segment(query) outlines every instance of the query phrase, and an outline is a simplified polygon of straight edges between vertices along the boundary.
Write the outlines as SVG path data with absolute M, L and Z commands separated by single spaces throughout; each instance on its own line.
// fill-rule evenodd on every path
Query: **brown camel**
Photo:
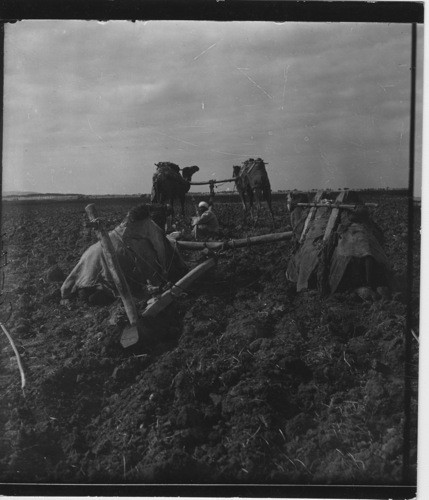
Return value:
M 260 158 L 256 159 L 251 158 L 243 162 L 242 166 L 233 166 L 233 175 L 236 187 L 241 199 L 246 214 L 247 212 L 246 197 L 248 197 L 251 212 L 253 217 L 253 210 L 254 200 L 256 201 L 257 209 L 257 217 L 259 214 L 262 198 L 266 201 L 271 214 L 272 220 L 274 226 L 274 219 L 271 201 L 271 189 L 270 184 L 266 170 L 264 161 Z
M 161 162 L 156 164 L 157 169 L 153 176 L 153 183 L 151 199 L 151 203 L 159 203 L 163 204 L 168 203 L 171 205 L 172 214 L 174 215 L 174 210 L 173 205 L 176 198 L 180 200 L 182 215 L 185 216 L 185 196 L 190 188 L 190 184 L 193 174 L 199 170 L 198 166 L 187 167 L 180 169 L 178 165 L 168 162 Z

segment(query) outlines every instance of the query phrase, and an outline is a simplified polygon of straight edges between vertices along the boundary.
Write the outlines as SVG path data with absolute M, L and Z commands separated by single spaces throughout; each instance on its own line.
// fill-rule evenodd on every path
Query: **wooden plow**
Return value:
M 150 341 L 153 333 L 144 323 L 144 318 L 155 317 L 159 314 L 179 296 L 183 294 L 193 283 L 209 270 L 216 266 L 218 256 L 214 252 L 221 252 L 233 249 L 268 243 L 273 243 L 292 239 L 295 234 L 291 231 L 223 241 L 208 241 L 204 242 L 190 241 L 175 241 L 174 243 L 179 248 L 198 251 L 207 250 L 209 258 L 194 268 L 176 283 L 172 285 L 160 295 L 152 297 L 148 302 L 143 312 L 139 315 L 127 282 L 123 274 L 113 248 L 110 238 L 101 221 L 97 216 L 95 205 L 91 204 L 85 209 L 96 232 L 102 248 L 109 270 L 125 309 L 130 325 L 123 330 L 120 341 L 122 346 L 126 348 L 136 344 L 142 340 Z M 314 202 L 308 203 L 300 203 L 296 205 L 310 207 L 300 238 L 300 243 L 304 240 L 311 221 L 314 217 L 316 210 L 320 207 L 328 208 L 332 210 L 325 230 L 324 241 L 328 239 L 334 227 L 341 209 L 353 209 L 361 205 L 355 205 L 342 203 L 345 195 L 342 191 L 334 202 L 321 202 L 324 191 L 317 191 Z M 227 182 L 235 179 L 228 179 L 223 181 L 213 181 L 193 183 L 199 185 L 208 184 L 212 186 L 217 182 Z M 379 206 L 372 202 L 363 206 Z
M 176 283 L 160 295 L 154 297 L 149 300 L 145 309 L 141 315 L 142 320 L 149 317 L 155 317 L 174 301 L 175 298 L 181 295 L 198 279 L 209 270 L 216 266 L 218 255 L 213 254 L 215 250 L 220 251 L 267 243 L 277 242 L 291 239 L 293 235 L 293 231 L 280 233 L 264 235 L 239 239 L 233 239 L 225 241 L 190 242 L 186 241 L 174 241 L 178 247 L 190 250 L 203 250 L 207 249 L 209 252 L 209 258 L 194 268 Z M 126 348 L 136 344 L 143 338 L 150 336 L 150 332 L 136 328 L 128 328 L 123 331 L 120 341 L 122 346 Z
M 370 203 L 352 204 L 344 203 L 344 199 L 348 191 L 340 191 L 335 200 L 336 201 L 324 200 L 322 199 L 325 192 L 322 190 L 318 190 L 315 195 L 314 200 L 310 202 L 300 202 L 296 203 L 296 206 L 303 207 L 309 207 L 310 209 L 304 224 L 304 227 L 299 240 L 299 244 L 303 242 L 307 234 L 310 222 L 314 219 L 316 212 L 318 208 L 327 208 L 332 210 L 324 235 L 323 241 L 327 240 L 336 222 L 341 209 L 346 210 L 355 210 L 361 207 L 369 207 L 376 208 L 380 205 L 377 203 Z
M 339 191 L 334 201 L 324 199 L 326 192 L 320 190 L 315 193 L 313 202 L 296 202 L 294 207 L 309 207 L 301 232 L 296 231 L 298 243 L 294 253 L 289 262 L 286 274 L 288 280 L 297 283 L 297 292 L 307 287 L 311 274 L 318 268 L 318 285 L 324 294 L 327 289 L 325 282 L 328 278 L 332 248 L 329 247 L 332 233 L 337 229 L 341 216 L 341 211 L 351 211 L 357 213 L 358 217 L 366 215 L 357 211 L 371 207 L 379 207 L 378 203 L 362 203 L 352 200 L 348 203 L 347 196 L 348 190 Z M 304 254 L 300 253 L 303 248 Z M 304 260 L 305 264 L 301 265 Z
M 150 298 L 144 311 L 139 315 L 128 284 L 121 268 L 108 233 L 105 229 L 103 223 L 98 217 L 94 204 L 90 204 L 85 209 L 90 220 L 91 225 L 95 228 L 97 236 L 100 242 L 106 262 L 119 295 L 122 301 L 130 324 L 123 330 L 120 340 L 122 346 L 126 348 L 136 344 L 141 340 L 149 341 L 153 333 L 144 323 L 144 318 L 155 317 L 173 302 L 175 298 L 181 295 L 201 276 L 216 265 L 217 256 L 213 254 L 214 250 L 225 250 L 292 239 L 293 232 L 279 233 L 219 242 L 194 242 L 176 241 L 175 244 L 179 247 L 195 250 L 210 249 L 212 254 L 208 259 L 197 266 L 160 295 Z

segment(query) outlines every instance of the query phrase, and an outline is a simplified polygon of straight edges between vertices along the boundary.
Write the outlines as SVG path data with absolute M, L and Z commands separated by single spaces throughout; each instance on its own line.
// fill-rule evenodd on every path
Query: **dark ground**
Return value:
M 364 301 L 354 293 L 337 294 L 323 300 L 315 290 L 296 294 L 284 277 L 291 246 L 289 242 L 239 249 L 220 255 L 217 267 L 181 298 L 154 325 L 159 343 L 148 352 L 122 349 L 118 342 L 126 322 L 120 300 L 110 305 L 96 306 L 77 300 L 68 308 L 60 304 L 59 288 L 83 252 L 96 238 L 84 226 L 84 202 L 8 202 L 3 204 L 3 231 L 8 253 L 1 319 L 15 340 L 23 358 L 27 379 L 24 397 L 14 354 L 5 336 L 1 335 L 0 482 L 111 483 L 399 484 L 402 476 L 404 363 L 404 334 L 406 321 L 407 203 L 405 195 L 367 194 L 364 201 L 378 201 L 381 205 L 371 213 L 386 235 L 386 252 L 397 275 L 398 287 L 391 300 Z M 225 238 L 272 233 L 266 209 L 257 225 L 242 222 L 241 204 L 225 198 L 216 207 Z M 111 200 L 96 200 L 99 213 L 112 229 L 139 200 Z M 415 481 L 418 342 L 413 339 L 411 427 L 411 474 Z M 418 336 L 419 243 L 420 211 L 415 210 L 412 328 Z M 276 232 L 290 230 L 284 195 L 274 201 Z M 190 252 L 184 256 L 192 266 L 202 257 Z

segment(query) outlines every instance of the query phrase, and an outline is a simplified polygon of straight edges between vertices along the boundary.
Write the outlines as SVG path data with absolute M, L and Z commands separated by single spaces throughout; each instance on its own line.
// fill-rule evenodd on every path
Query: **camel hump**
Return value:
M 240 174 L 241 175 L 245 177 L 251 176 L 256 173 L 258 172 L 259 173 L 266 172 L 265 166 L 265 162 L 260 158 L 255 159 L 251 158 L 242 163 Z
M 174 163 L 168 162 L 160 162 L 156 164 L 157 168 L 153 176 L 153 184 L 160 182 L 167 181 L 180 182 L 184 180 L 180 174 L 180 167 Z
M 155 164 L 157 168 L 158 171 L 171 171 L 175 172 L 179 174 L 180 172 L 180 168 L 178 165 L 171 162 L 159 162 Z

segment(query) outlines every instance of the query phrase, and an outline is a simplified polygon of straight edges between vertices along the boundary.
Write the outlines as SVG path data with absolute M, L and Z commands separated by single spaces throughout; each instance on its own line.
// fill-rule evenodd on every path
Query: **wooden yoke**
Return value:
M 100 242 L 107 265 L 118 292 L 122 300 L 128 318 L 131 325 L 135 325 L 138 320 L 138 313 L 127 282 L 120 267 L 120 265 L 115 250 L 108 234 L 104 227 L 103 223 L 98 219 L 96 209 L 94 204 L 90 204 L 84 208 L 88 216 L 95 229 L 95 231 Z
M 228 182 L 232 182 L 236 180 L 235 178 L 230 178 L 228 179 L 218 180 L 214 180 L 195 182 L 190 182 L 190 185 L 210 185 L 211 183 L 216 184 Z

